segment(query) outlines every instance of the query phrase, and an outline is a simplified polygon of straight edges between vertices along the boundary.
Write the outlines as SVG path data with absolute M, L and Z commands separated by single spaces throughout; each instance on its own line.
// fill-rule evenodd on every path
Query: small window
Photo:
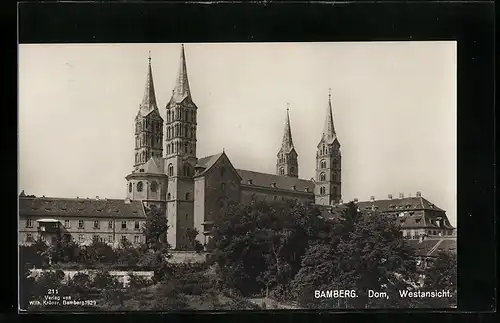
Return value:
M 138 192 L 142 192 L 143 188 L 143 184 L 141 181 L 137 183 L 137 190 Z
M 273 196 L 273 200 L 277 200 L 277 196 Z
M 223 177 L 225 173 L 226 170 L 225 167 L 221 167 L 220 169 L 220 173 L 221 177 Z
M 321 173 L 320 176 L 320 181 L 326 181 L 326 174 L 325 173 Z
M 326 190 L 325 187 L 321 187 L 320 189 L 320 193 L 321 195 L 325 194 Z
M 138 171 L 143 172 L 144 172 L 144 168 L 143 170 L 142 168 Z
M 134 243 L 136 244 L 140 243 L 140 236 L 134 236 Z
M 93 235 L 93 241 L 100 241 L 99 236 L 97 235 Z
M 151 184 L 150 188 L 152 192 L 156 192 L 158 188 L 158 185 L 156 181 L 153 181 Z
M 140 222 L 139 221 L 135 221 L 135 222 L 134 226 L 135 230 L 139 230 L 140 228 Z
M 78 237 L 79 242 L 84 242 L 85 240 L 83 233 L 82 235 L 81 233 Z
M 323 160 L 320 162 L 320 168 L 324 169 L 325 167 L 326 169 L 326 162 L 327 161 Z
M 71 228 L 71 224 L 70 220 L 65 220 L 65 222 L 64 227 L 67 228 Z
M 289 174 L 290 172 L 290 175 L 294 176 L 295 174 L 295 168 L 294 167 L 290 167 Z
M 26 222 L 26 228 L 31 228 L 33 227 L 33 223 L 32 219 L 27 219 Z
M 189 215 L 187 214 L 185 214 L 185 219 L 188 220 Z
M 33 242 L 33 238 L 32 234 L 28 233 L 26 236 L 26 242 Z
M 284 168 L 280 168 L 279 171 L 279 175 L 284 175 Z
M 168 169 L 168 174 L 169 176 L 173 176 L 174 169 L 172 164 L 169 164 Z
M 81 229 L 85 228 L 84 227 L 84 221 L 83 220 L 79 220 L 78 224 L 78 228 Z
M 225 183 L 221 183 L 221 189 L 224 190 L 225 190 Z
M 185 195 L 185 199 L 188 200 L 190 200 L 190 194 L 188 191 Z
M 122 221 L 121 226 L 122 229 L 127 229 L 127 225 L 126 221 Z
M 127 239 L 125 235 L 122 235 L 121 238 L 122 243 L 123 242 L 127 241 Z
M 167 196 L 167 200 L 171 200 L 171 193 L 168 193 Z
M 94 221 L 93 226 L 94 229 L 99 229 L 100 227 L 99 221 L 95 220 L 97 221 Z
M 129 192 L 132 192 L 132 183 L 129 183 Z
M 111 220 L 109 221 L 108 222 L 108 228 L 111 229 L 113 228 L 113 221 Z
M 110 235 L 108 237 L 108 242 L 113 243 L 114 241 L 113 242 L 113 237 L 114 236 Z

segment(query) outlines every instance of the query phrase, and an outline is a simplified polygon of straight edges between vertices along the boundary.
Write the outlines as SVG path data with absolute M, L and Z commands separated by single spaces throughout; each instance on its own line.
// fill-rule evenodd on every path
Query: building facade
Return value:
M 211 228 L 222 208 L 230 202 L 249 203 L 253 201 L 283 201 L 289 199 L 318 204 L 326 213 L 342 207 L 341 146 L 335 129 L 330 94 L 326 103 L 326 111 L 324 127 L 317 144 L 316 161 L 315 177 L 310 179 L 299 179 L 298 153 L 293 143 L 289 109 L 287 107 L 282 144 L 276 155 L 276 174 L 270 174 L 236 168 L 224 151 L 218 154 L 202 157 L 197 156 L 197 106 L 192 97 L 189 82 L 185 49 L 182 44 L 176 83 L 162 114 L 157 104 L 151 61 L 149 56 L 144 95 L 135 118 L 135 132 L 134 161 L 131 172 L 126 176 L 126 200 L 71 199 L 20 197 L 20 241 L 26 242 L 42 231 L 32 225 L 37 222 L 41 228 L 50 223 L 66 230 L 78 241 L 87 241 L 95 235 L 112 242 L 125 238 L 140 242 L 143 238 L 137 224 L 141 227 L 148 209 L 153 205 L 160 208 L 168 219 L 169 227 L 166 238 L 174 250 L 191 250 L 194 244 L 188 238 L 188 231 L 195 229 L 199 232 L 197 239 L 206 245 Z M 405 236 L 416 238 L 420 235 L 446 235 L 453 229 L 446 218 L 446 213 L 419 195 L 417 198 L 374 200 L 358 203 L 360 209 L 379 210 L 398 220 Z

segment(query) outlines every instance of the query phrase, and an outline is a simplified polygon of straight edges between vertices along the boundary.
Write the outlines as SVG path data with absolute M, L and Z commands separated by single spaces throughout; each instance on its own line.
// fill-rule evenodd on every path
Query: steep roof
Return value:
M 422 241 L 416 240 L 407 240 L 407 243 L 411 246 L 416 250 L 416 254 L 420 256 L 436 256 L 440 250 L 441 251 L 448 250 L 446 251 L 456 252 L 456 238 L 443 238 L 439 239 L 426 239 Z
M 140 168 L 144 169 L 144 173 L 155 174 L 163 174 L 163 163 L 161 158 L 155 157 L 150 157 L 150 159 Z
M 329 98 L 327 112 L 322 137 L 320 142 L 325 142 L 328 144 L 333 144 L 333 143 L 337 138 L 334 126 L 332 109 L 331 102 L 331 95 L 329 92 Z
M 358 202 L 358 206 L 363 209 L 368 207 L 370 208 L 373 206 L 378 207 L 379 211 L 389 212 L 394 211 L 394 212 L 406 210 L 425 210 L 444 211 L 426 199 L 422 197 L 407 197 L 403 198 L 385 199 L 370 201 L 362 201 Z
M 275 188 L 280 189 L 293 191 L 295 185 L 295 190 L 305 192 L 307 187 L 310 193 L 314 193 L 314 183 L 310 180 L 306 180 L 292 177 L 282 176 L 251 171 L 246 170 L 236 169 L 236 170 L 242 179 L 241 183 L 247 185 L 251 185 L 259 187 L 273 188 L 273 184 L 275 184 Z M 248 183 L 251 179 L 251 184 Z
M 52 198 L 31 198 L 25 197 L 19 199 L 19 212 L 20 216 L 36 216 L 58 217 L 73 216 L 93 218 L 145 218 L 144 208 L 140 201 L 131 201 L 127 204 L 125 200 L 113 199 L 92 199 Z
M 148 68 L 147 77 L 144 94 L 143 99 L 140 105 L 139 114 L 138 112 L 138 117 L 140 116 L 145 117 L 154 110 L 158 110 L 155 93 L 153 78 L 152 74 L 151 61 L 151 57 L 149 57 L 149 61 Z
M 197 173 L 197 176 L 202 175 L 208 171 L 210 170 L 210 169 L 224 153 L 223 152 L 217 154 L 211 155 L 201 158 L 199 158 L 196 165 L 195 164 L 195 168 L 203 168 L 203 170 L 199 173 Z
M 185 99 L 190 96 L 190 90 L 187 71 L 186 60 L 185 55 L 184 44 L 181 45 L 180 60 L 180 64 L 177 78 L 174 90 L 173 89 L 172 100 L 177 103 L 181 103 Z
M 288 106 L 287 108 L 287 113 L 285 123 L 284 133 L 283 137 L 281 150 L 284 152 L 288 153 L 294 149 L 294 147 L 291 130 L 289 111 Z

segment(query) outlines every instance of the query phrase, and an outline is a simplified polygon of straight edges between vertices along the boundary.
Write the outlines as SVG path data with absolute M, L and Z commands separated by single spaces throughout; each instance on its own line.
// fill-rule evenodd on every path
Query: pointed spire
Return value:
M 172 97 L 175 102 L 179 103 L 183 101 L 186 97 L 190 96 L 190 91 L 187 72 L 184 44 L 182 44 L 181 47 L 180 59 L 180 63 L 179 70 L 176 82 L 175 88 L 174 88 Z
M 323 136 L 322 138 L 328 143 L 331 144 L 335 140 L 336 136 L 335 128 L 334 127 L 332 110 L 331 101 L 331 89 L 329 89 L 329 98 L 328 103 L 327 114 L 324 127 Z
M 287 113 L 286 117 L 285 126 L 282 144 L 282 149 L 283 149 L 288 152 L 292 150 L 294 147 L 292 138 L 290 122 L 289 111 L 289 103 L 286 104 L 287 108 Z
M 151 53 L 149 50 L 147 78 L 146 83 L 145 90 L 139 113 L 143 116 L 147 115 L 152 111 L 156 109 L 157 111 L 157 106 L 154 87 L 152 72 L 151 61 Z

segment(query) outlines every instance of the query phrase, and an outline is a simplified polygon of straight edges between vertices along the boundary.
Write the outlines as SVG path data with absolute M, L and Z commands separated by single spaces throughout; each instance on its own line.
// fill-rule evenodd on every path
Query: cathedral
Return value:
M 327 103 L 325 98 L 325 120 L 322 132 L 318 132 L 315 177 L 307 180 L 299 178 L 298 153 L 294 146 L 289 112 L 287 108 L 281 147 L 276 153 L 276 174 L 270 174 L 236 168 L 224 151 L 210 156 L 197 156 L 197 115 L 198 107 L 192 98 L 188 77 L 185 47 L 181 44 L 179 68 L 175 85 L 169 101 L 161 114 L 156 99 L 150 56 L 148 65 L 144 94 L 135 119 L 135 132 L 134 163 L 131 171 L 126 177 L 127 192 L 125 200 L 52 198 L 27 196 L 22 191 L 19 201 L 20 229 L 20 243 L 31 243 L 36 235 L 43 237 L 50 231 L 64 230 L 82 244 L 96 238 L 115 244 L 121 239 L 129 239 L 136 243 L 142 243 L 144 238 L 140 229 L 145 220 L 147 209 L 153 205 L 161 209 L 168 219 L 169 227 L 167 235 L 168 242 L 174 250 L 192 250 L 193 246 L 186 232 L 195 228 L 199 233 L 197 239 L 205 246 L 217 215 L 228 202 L 250 203 L 254 201 L 280 201 L 291 200 L 311 202 L 317 204 L 326 218 L 343 208 L 341 186 L 341 146 L 335 130 L 330 95 Z M 401 227 L 404 236 L 409 239 L 417 239 L 428 236 L 453 236 L 454 231 L 444 211 L 430 202 L 417 192 L 415 197 L 405 197 L 401 192 L 399 198 L 393 198 L 390 194 L 386 199 L 376 200 L 373 196 L 369 201 L 361 202 L 354 200 L 361 212 L 377 211 L 394 217 Z M 33 222 L 38 222 L 38 229 L 33 226 Z
M 198 157 L 196 152 L 197 106 L 192 99 L 189 83 L 185 50 L 182 44 L 180 55 L 180 63 L 176 82 L 170 100 L 165 107 L 166 120 L 162 119 L 156 99 L 150 58 L 149 61 L 144 96 L 135 120 L 135 160 L 132 171 L 127 177 L 127 198 L 132 201 L 141 200 L 146 206 L 155 205 L 165 210 L 170 227 L 167 236 L 172 247 L 176 249 L 190 248 L 185 231 L 194 228 L 198 230 L 200 243 L 206 243 L 205 233 L 209 232 L 218 212 L 230 201 L 246 203 L 258 200 L 278 200 L 293 199 L 301 201 L 312 201 L 320 205 L 331 205 L 341 203 L 341 161 L 340 144 L 335 132 L 330 97 L 327 106 L 323 133 L 318 133 L 319 141 L 317 146 L 316 163 L 316 178 L 308 180 L 299 179 L 298 154 L 293 143 L 289 112 L 287 108 L 282 144 L 276 156 L 276 174 L 269 174 L 235 168 L 227 155 L 223 152 L 210 156 Z

